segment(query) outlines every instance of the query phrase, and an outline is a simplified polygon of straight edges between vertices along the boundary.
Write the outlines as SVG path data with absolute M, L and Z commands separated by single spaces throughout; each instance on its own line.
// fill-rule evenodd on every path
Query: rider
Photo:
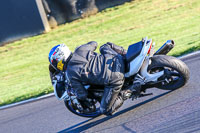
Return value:
M 121 47 L 109 42 L 105 44 L 100 47 L 100 54 L 94 52 L 97 47 L 97 43 L 93 41 L 86 44 L 82 45 L 75 49 L 73 54 L 66 45 L 60 44 L 52 48 L 49 54 L 49 58 L 50 64 L 49 66 L 50 74 L 54 88 L 54 92 L 56 96 L 59 100 L 64 99 L 66 95 L 65 86 L 66 84 L 71 86 L 76 95 L 78 100 L 82 101 L 86 99 L 88 94 L 86 89 L 84 88 L 84 84 L 104 85 L 104 93 L 102 99 L 101 98 L 100 110 L 102 114 L 111 114 L 115 111 L 122 105 L 124 100 L 119 93 L 123 85 L 124 81 L 124 77 L 125 69 L 123 56 L 126 54 L 126 50 Z

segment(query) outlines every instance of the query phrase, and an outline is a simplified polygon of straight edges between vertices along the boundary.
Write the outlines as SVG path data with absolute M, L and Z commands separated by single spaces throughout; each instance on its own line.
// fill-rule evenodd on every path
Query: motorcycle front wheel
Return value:
M 76 108 L 70 100 L 64 100 L 64 103 L 66 107 L 68 110 L 76 115 L 83 117 L 88 117 L 93 118 L 98 116 L 102 114 L 100 112 L 98 107 L 97 109 L 96 107 L 96 111 L 88 113 L 85 113 L 81 112 L 78 110 Z
M 151 58 L 151 63 L 148 67 L 149 74 L 150 73 L 155 73 L 160 71 L 164 71 L 164 75 L 158 79 L 157 84 L 156 82 L 155 87 L 160 88 L 158 89 L 170 90 L 174 90 L 182 87 L 188 82 L 190 74 L 189 69 L 185 63 L 178 59 L 174 57 L 165 55 L 156 55 Z

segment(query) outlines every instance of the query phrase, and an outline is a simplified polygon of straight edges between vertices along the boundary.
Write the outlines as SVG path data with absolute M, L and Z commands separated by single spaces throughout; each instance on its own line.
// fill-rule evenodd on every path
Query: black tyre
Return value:
M 149 72 L 152 73 L 153 73 L 164 70 L 165 72 L 165 74 L 161 77 L 158 79 L 158 83 L 154 86 L 160 89 L 169 90 L 174 90 L 179 88 L 183 86 L 188 82 L 190 74 L 189 69 L 186 65 L 185 63 L 178 59 L 174 57 L 165 55 L 156 55 L 151 58 L 151 62 L 152 61 L 148 68 Z
M 91 118 L 92 117 L 93 118 L 98 116 L 102 114 L 98 111 L 98 110 L 97 108 L 95 112 L 87 113 L 82 113 L 75 109 L 75 108 L 71 101 L 64 101 L 65 105 L 69 111 L 79 116 L 86 117 L 90 117 Z

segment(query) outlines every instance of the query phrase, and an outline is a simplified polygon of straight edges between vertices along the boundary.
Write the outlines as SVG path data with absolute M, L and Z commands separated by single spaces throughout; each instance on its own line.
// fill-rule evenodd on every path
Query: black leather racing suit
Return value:
M 84 87 L 82 83 L 91 84 L 104 85 L 104 93 L 103 97 L 101 101 L 101 113 L 105 113 L 114 109 L 112 107 L 123 85 L 124 81 L 124 69 L 125 69 L 122 55 L 121 54 L 125 53 L 125 50 L 121 47 L 115 45 L 111 43 L 104 44 L 104 45 L 100 47 L 100 51 L 101 55 L 93 51 L 95 51 L 97 47 L 97 43 L 95 42 L 90 42 L 88 43 L 83 45 L 77 48 L 74 53 L 67 66 L 67 73 L 72 86 L 79 99 L 84 100 L 87 96 L 87 92 Z
M 112 43 L 106 43 L 100 47 L 100 51 L 101 55 L 93 51 L 95 51 L 97 47 L 97 43 L 93 41 L 86 44 L 82 45 L 75 50 L 70 60 L 67 65 L 67 74 L 73 89 L 78 99 L 83 100 L 87 97 L 87 92 L 84 87 L 83 84 L 89 84 L 104 85 L 104 93 L 101 102 L 100 109 L 102 113 L 113 112 L 118 105 L 115 104 L 122 104 L 118 96 L 119 93 L 123 85 L 124 81 L 124 69 L 125 69 L 124 65 L 123 56 L 121 56 L 127 52 L 122 48 Z

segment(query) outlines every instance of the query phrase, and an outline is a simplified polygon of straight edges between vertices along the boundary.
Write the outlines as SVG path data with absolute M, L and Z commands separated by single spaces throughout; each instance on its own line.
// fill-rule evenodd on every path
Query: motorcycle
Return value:
M 140 91 L 135 95 L 134 93 L 128 94 L 128 98 L 134 99 L 150 95 L 152 95 L 152 93 L 147 94 L 146 91 L 147 89 L 155 87 L 156 88 L 166 90 L 174 90 L 178 89 L 182 87 L 186 84 L 189 79 L 190 72 L 188 68 L 185 63 L 174 57 L 166 55 L 174 46 L 174 40 L 169 40 L 164 43 L 162 47 L 160 47 L 155 53 L 154 50 L 155 43 L 153 43 L 152 39 L 148 39 L 147 37 L 136 43 L 129 46 L 127 53 L 125 56 L 125 67 L 126 65 L 125 81 L 123 86 L 121 90 L 122 91 L 133 85 L 133 83 L 136 77 L 140 77 L 143 81 Z M 64 101 L 65 105 L 69 111 L 77 115 L 84 117 L 96 117 L 100 115 L 99 109 L 102 95 L 103 96 L 104 87 L 97 85 L 84 85 L 88 92 L 87 102 L 82 101 L 78 101 L 72 90 L 66 89 L 68 95 L 67 96 Z M 90 111 L 84 111 L 89 110 Z

